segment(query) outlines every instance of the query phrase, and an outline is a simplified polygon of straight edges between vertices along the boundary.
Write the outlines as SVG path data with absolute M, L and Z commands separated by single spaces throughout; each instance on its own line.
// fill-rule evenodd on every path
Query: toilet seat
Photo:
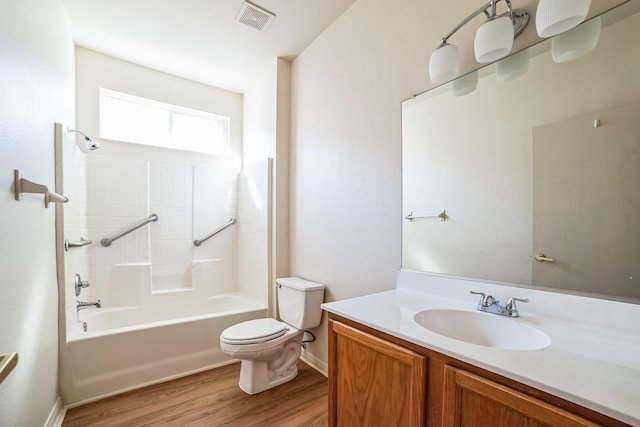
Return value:
M 260 343 L 272 340 L 285 334 L 289 328 L 286 323 L 278 321 L 272 318 L 261 318 L 242 322 L 225 329 L 220 336 L 221 342 L 236 345 L 244 345 Z

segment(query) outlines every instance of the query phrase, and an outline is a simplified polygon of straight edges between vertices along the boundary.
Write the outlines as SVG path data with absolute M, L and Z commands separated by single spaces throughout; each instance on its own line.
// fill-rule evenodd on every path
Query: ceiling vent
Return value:
M 274 14 L 251 3 L 244 1 L 236 17 L 237 21 L 263 32 L 267 30 L 275 18 Z

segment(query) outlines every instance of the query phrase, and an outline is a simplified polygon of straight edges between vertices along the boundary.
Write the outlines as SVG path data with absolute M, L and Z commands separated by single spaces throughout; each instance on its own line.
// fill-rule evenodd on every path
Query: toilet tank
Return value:
M 293 277 L 276 279 L 278 298 L 278 307 L 280 319 L 290 325 L 298 329 L 302 330 L 316 327 L 320 325 L 322 313 L 321 305 L 323 302 L 325 285 Z

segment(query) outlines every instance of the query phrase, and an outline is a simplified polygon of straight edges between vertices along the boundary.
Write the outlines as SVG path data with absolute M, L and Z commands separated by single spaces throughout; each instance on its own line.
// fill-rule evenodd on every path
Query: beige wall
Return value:
M 401 256 L 401 137 L 400 104 L 402 100 L 432 87 L 427 74 L 429 57 L 443 35 L 479 6 L 477 2 L 469 0 L 457 2 L 410 0 L 395 2 L 380 0 L 358 0 L 336 22 L 322 34 L 293 62 L 292 83 L 291 271 L 294 275 L 326 283 L 328 287 L 325 300 L 332 301 L 393 288 Z M 464 71 L 477 67 L 472 59 L 473 33 L 482 20 L 478 17 L 451 40 L 460 46 Z M 308 347 L 309 352 L 326 361 L 326 325 L 318 332 L 319 340 Z M 528 29 L 514 45 L 517 50 L 537 39 L 533 20 Z M 611 1 L 595 0 L 591 8 L 591 14 L 613 5 Z M 515 7 L 525 7 L 535 16 L 536 0 L 524 0 Z
M 13 191 L 13 169 L 20 169 L 25 178 L 54 189 L 54 122 L 72 124 L 74 119 L 74 70 L 73 45 L 61 0 L 0 1 L 0 116 L 0 232 L 2 236 L 0 247 L 0 353 L 19 352 L 19 360 L 16 367 L 0 386 L 0 426 L 44 426 L 58 399 L 58 289 L 56 281 L 55 236 L 55 204 L 45 209 L 42 195 L 25 194 L 23 201 L 15 201 Z
M 407 96 L 424 90 L 427 84 L 427 51 L 438 39 L 426 36 L 425 25 L 430 14 L 420 1 L 390 2 L 384 0 L 356 1 L 328 30 L 321 34 L 292 64 L 292 168 L 290 202 L 291 274 L 326 284 L 325 301 L 332 301 L 394 288 L 401 257 L 401 164 L 400 103 Z M 315 342 L 307 346 L 307 351 L 326 364 L 326 315 Z

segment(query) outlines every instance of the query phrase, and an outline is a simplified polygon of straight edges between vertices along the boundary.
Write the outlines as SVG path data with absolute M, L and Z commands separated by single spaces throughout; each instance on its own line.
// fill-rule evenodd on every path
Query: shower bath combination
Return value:
M 200 155 L 182 155 L 176 162 L 164 152 L 149 151 L 143 159 L 130 154 L 123 143 L 118 147 L 117 156 L 101 151 L 88 151 L 98 147 L 83 133 L 61 125 L 56 130 L 56 149 L 63 153 L 58 182 L 68 192 L 73 203 L 65 206 L 64 228 L 58 230 L 62 240 L 71 239 L 64 254 L 64 270 L 82 274 L 79 284 L 86 278 L 91 280 L 91 287 L 83 291 L 82 301 L 100 301 L 101 308 L 78 309 L 75 284 L 70 280 L 65 281 L 64 337 L 60 347 L 61 370 L 60 383 L 62 399 L 72 404 L 226 364 L 234 361 L 221 351 L 219 337 L 223 330 L 233 325 L 254 319 L 267 317 L 269 313 L 268 261 L 265 254 L 241 250 L 239 227 L 226 227 L 236 223 L 242 199 L 238 197 L 238 187 L 248 185 L 245 180 L 252 179 L 264 184 L 264 200 L 271 191 L 272 161 L 264 161 L 244 175 L 228 157 L 218 156 L 203 161 Z M 246 228 L 244 238 L 252 241 L 269 241 L 267 210 L 261 217 L 249 211 L 257 223 Z M 139 228 L 122 239 L 108 239 L 145 217 L 154 225 Z M 80 133 L 87 144 L 69 144 L 71 132 Z M 110 240 L 111 245 L 102 245 L 102 238 Z M 218 233 L 204 242 L 212 230 Z M 200 247 L 194 242 L 194 237 L 200 238 Z M 223 232 L 219 226 L 226 220 Z

